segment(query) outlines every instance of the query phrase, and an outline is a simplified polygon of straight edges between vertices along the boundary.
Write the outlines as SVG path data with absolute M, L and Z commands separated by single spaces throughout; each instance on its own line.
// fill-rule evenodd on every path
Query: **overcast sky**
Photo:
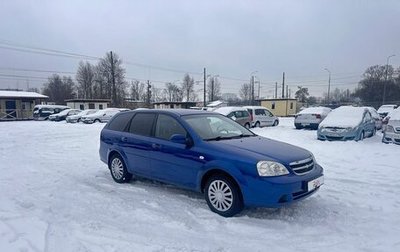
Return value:
M 31 47 L 37 47 L 101 57 L 108 51 L 116 52 L 129 65 L 125 65 L 128 78 L 150 79 L 156 87 L 163 87 L 165 82 L 182 79 L 184 72 L 200 73 L 192 76 L 198 81 L 202 80 L 201 72 L 205 66 L 208 74 L 219 75 L 223 92 L 236 93 L 253 71 L 261 83 L 261 96 L 272 97 L 275 82 L 282 83 L 282 72 L 286 72 L 286 81 L 294 94 L 297 85 L 308 87 L 312 95 L 319 95 L 327 91 L 328 73 L 324 68 L 332 72 L 332 88 L 354 88 L 366 67 L 377 64 L 385 65 L 388 56 L 396 54 L 389 62 L 397 68 L 400 64 L 400 1 L 316 1 L 188 1 L 150 1 L 100 1 L 77 1 L 1 0 L 0 5 L 0 88 L 12 88 L 41 87 L 44 80 L 51 73 L 29 72 L 20 70 L 46 70 L 66 72 L 75 72 L 80 59 L 49 56 L 6 49 L 10 44 Z M 136 66 L 132 63 L 156 66 L 152 68 Z M 175 71 L 161 71 L 157 67 L 167 68 Z M 202 89 L 201 83 L 196 89 Z

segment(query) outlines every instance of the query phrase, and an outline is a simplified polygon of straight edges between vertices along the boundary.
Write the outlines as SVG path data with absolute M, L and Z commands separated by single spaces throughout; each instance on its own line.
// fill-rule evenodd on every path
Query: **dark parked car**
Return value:
M 204 193 L 207 203 L 211 210 L 225 217 L 233 216 L 241 211 L 244 206 L 254 206 L 277 207 L 306 198 L 315 192 L 323 183 L 323 169 L 316 162 L 312 154 L 307 150 L 288 144 L 258 136 L 239 124 L 222 115 L 212 112 L 193 110 L 135 110 L 137 111 L 122 112 L 114 116 L 101 132 L 99 153 L 102 161 L 108 164 L 112 178 L 119 183 L 127 182 L 134 176 L 144 177 L 172 184 Z

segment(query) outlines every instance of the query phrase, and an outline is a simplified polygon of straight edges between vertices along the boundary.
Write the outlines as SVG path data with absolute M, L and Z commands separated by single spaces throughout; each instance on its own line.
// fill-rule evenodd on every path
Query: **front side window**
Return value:
M 265 115 L 265 112 L 264 111 L 266 110 L 262 109 L 256 109 L 255 112 L 256 115 Z
M 166 115 L 160 114 L 157 119 L 157 120 L 155 128 L 155 137 L 167 140 L 170 140 L 173 135 L 178 134 L 186 136 L 187 134 L 186 130 L 173 118 L 171 117 Z
M 146 136 L 150 136 L 153 125 L 155 118 L 155 114 L 153 113 L 137 113 L 132 120 L 129 128 L 129 132 L 135 134 Z

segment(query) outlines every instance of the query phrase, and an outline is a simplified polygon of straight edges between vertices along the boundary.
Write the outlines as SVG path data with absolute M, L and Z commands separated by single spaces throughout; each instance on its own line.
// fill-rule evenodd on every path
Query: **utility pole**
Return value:
M 325 70 L 329 73 L 328 86 L 327 102 L 327 104 L 330 104 L 330 85 L 331 77 L 331 73 L 329 69 L 325 68 Z
M 203 105 L 205 108 L 207 104 L 206 103 L 206 68 L 204 68 L 204 98 Z
M 289 98 L 289 87 L 287 84 L 286 89 L 286 99 Z
M 146 101 L 148 108 L 150 108 L 151 96 L 151 87 L 150 82 L 151 81 L 147 80 L 147 101 Z
M 291 98 L 291 89 L 289 87 L 289 98 Z
M 274 98 L 277 99 L 277 92 L 278 88 L 278 84 L 276 81 L 275 86 L 275 94 Z
M 383 96 L 382 105 L 384 105 L 386 100 L 386 84 L 388 80 L 388 66 L 389 60 L 390 58 L 395 56 L 396 55 L 391 55 L 387 57 L 386 72 L 384 86 L 383 92 Z
M 251 95 L 252 99 L 251 100 L 251 105 L 254 105 L 255 95 L 254 81 L 254 77 L 252 74 L 251 79 L 251 92 L 252 90 Z
M 115 80 L 114 67 L 113 52 L 111 51 L 110 50 L 111 66 L 112 83 L 112 104 L 115 108 L 116 104 L 116 91 Z
M 282 98 L 284 98 L 285 83 L 285 72 L 283 72 L 282 88 Z
M 258 94 L 257 98 L 260 99 L 260 80 L 258 80 Z
M 214 79 L 215 81 L 214 76 L 212 76 L 211 79 L 211 93 L 210 102 L 213 102 L 214 100 Z

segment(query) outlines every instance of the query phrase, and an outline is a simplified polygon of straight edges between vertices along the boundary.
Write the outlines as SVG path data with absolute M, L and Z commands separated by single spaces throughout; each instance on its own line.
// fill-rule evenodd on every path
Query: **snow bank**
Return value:
M 47 122 L 4 122 L 0 124 L 0 251 L 55 251 L 59 252 L 84 251 L 242 251 L 396 251 L 400 251 L 400 199 L 399 195 L 400 171 L 398 164 L 399 146 L 381 144 L 379 135 L 357 142 L 324 142 L 316 140 L 316 131 L 294 129 L 293 118 L 280 118 L 280 126 L 253 129 L 256 133 L 306 148 L 313 152 L 317 160 L 325 169 L 325 185 L 313 196 L 299 203 L 279 209 L 249 209 L 237 217 L 227 219 L 210 212 L 202 195 L 162 184 L 145 180 L 133 181 L 127 184 L 117 184 L 113 181 L 105 164 L 100 161 L 98 155 L 99 133 L 104 124 L 74 124 Z

